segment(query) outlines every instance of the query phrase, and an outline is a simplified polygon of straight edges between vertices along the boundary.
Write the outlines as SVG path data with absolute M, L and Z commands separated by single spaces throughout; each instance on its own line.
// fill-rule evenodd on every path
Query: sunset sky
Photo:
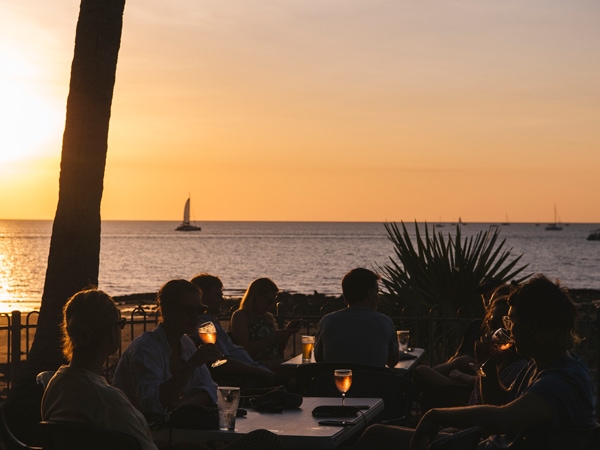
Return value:
M 127 0 L 113 103 L 102 209 L 102 219 L 137 220 L 180 220 L 184 202 L 190 192 L 195 220 L 410 221 L 474 221 L 550 222 L 555 204 L 563 221 L 600 223 L 600 2 L 596 0 L 259 0 Z M 79 0 L 0 0 L 0 219 L 52 219 L 56 210 L 61 145 Z

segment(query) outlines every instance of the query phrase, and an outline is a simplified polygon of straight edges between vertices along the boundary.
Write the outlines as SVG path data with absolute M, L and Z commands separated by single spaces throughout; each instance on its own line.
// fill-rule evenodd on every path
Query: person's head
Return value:
M 367 269 L 361 268 L 355 268 L 348 272 L 342 279 L 342 290 L 345 302 L 349 305 L 362 304 L 366 304 L 374 308 L 377 303 L 379 288 L 378 282 L 380 278 L 378 274 Z
M 120 313 L 113 299 L 103 291 L 96 289 L 85 289 L 74 294 L 67 302 L 63 308 L 63 318 L 62 329 L 63 339 L 62 350 L 66 359 L 71 361 L 74 355 L 81 354 L 91 355 L 100 352 L 106 353 L 105 357 L 118 350 L 121 335 L 120 331 L 125 323 L 125 319 L 120 319 Z
M 251 314 L 255 315 L 265 314 L 275 304 L 278 292 L 279 291 L 277 286 L 273 281 L 268 278 L 258 278 L 251 283 L 244 294 L 241 300 L 239 309 L 246 310 Z
M 476 291 L 481 297 L 484 306 L 487 310 L 493 299 L 493 297 L 497 289 L 507 285 L 503 281 L 496 278 L 485 278 L 479 285 Z
M 196 329 L 201 315 L 206 311 L 206 307 L 202 303 L 202 295 L 197 286 L 189 281 L 182 279 L 176 279 L 166 282 L 160 289 L 157 296 L 157 303 L 161 316 L 161 320 L 166 327 L 174 327 L 183 334 L 192 334 L 196 333 Z
M 207 306 L 209 314 L 218 314 L 220 311 L 220 306 L 223 300 L 223 284 L 218 277 L 205 273 L 201 273 L 194 276 L 190 281 L 197 286 L 202 292 L 202 303 Z
M 504 327 L 503 322 L 503 317 L 507 315 L 509 307 L 508 304 L 508 298 L 510 294 L 515 288 L 515 286 L 508 284 L 502 284 L 492 292 L 489 298 L 489 302 L 484 319 L 482 324 L 484 333 L 492 333 L 499 328 Z
M 571 349 L 579 340 L 575 331 L 577 316 L 576 308 L 567 291 L 558 281 L 554 283 L 542 274 L 538 274 L 516 288 L 510 295 L 508 300 L 509 306 L 508 319 L 504 325 L 511 330 L 518 352 L 527 356 L 534 356 L 532 352 L 551 349 L 558 352 Z

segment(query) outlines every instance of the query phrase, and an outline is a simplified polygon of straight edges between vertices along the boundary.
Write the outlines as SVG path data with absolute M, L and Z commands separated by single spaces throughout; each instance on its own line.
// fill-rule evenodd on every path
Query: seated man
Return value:
M 205 363 L 219 359 L 223 356 L 215 344 L 202 344 L 198 348 L 186 334 L 195 334 L 204 308 L 201 302 L 201 293 L 195 285 L 186 280 L 176 279 L 168 282 L 159 290 L 157 301 L 162 321 L 155 330 L 143 334 L 132 341 L 121 357 L 115 372 L 113 384 L 124 392 L 135 406 L 149 418 L 161 416 L 183 404 L 193 404 L 201 406 L 207 406 L 216 404 L 216 386 Z
M 504 319 L 505 325 L 510 331 L 517 351 L 520 355 L 531 358 L 529 364 L 520 372 L 510 389 L 506 389 L 499 383 L 497 366 L 493 360 L 483 367 L 487 376 L 480 378 L 483 405 L 452 408 L 434 408 L 425 413 L 414 431 L 397 427 L 374 426 L 368 429 L 359 441 L 358 448 L 407 448 L 410 439 L 410 449 L 426 449 L 442 427 L 465 428 L 479 426 L 493 435 L 480 445 L 486 449 L 504 448 L 524 435 L 531 437 L 534 448 L 545 448 L 541 440 L 552 436 L 553 431 L 591 428 L 596 422 L 595 403 L 590 372 L 581 358 L 571 351 L 578 339 L 575 333 L 577 311 L 566 290 L 542 275 L 537 275 L 518 287 L 509 297 L 509 313 Z
M 316 361 L 350 363 L 381 367 L 394 367 L 399 360 L 399 348 L 394 323 L 389 317 L 376 311 L 379 289 L 378 284 L 379 276 L 372 271 L 362 268 L 356 268 L 347 273 L 342 280 L 342 290 L 344 299 L 347 304 L 346 308 L 326 315 L 321 318 L 316 336 L 314 354 Z
M 244 348 L 233 343 L 232 339 L 220 324 L 219 318 L 220 306 L 223 300 L 223 284 L 219 278 L 206 273 L 195 275 L 191 281 L 202 291 L 202 302 L 207 308 L 207 312 L 201 316 L 200 323 L 212 321 L 217 329 L 217 339 L 216 344 L 220 351 L 227 359 L 229 363 L 210 369 L 213 379 L 220 384 L 231 384 L 243 387 L 250 387 L 271 386 L 275 384 L 275 373 L 258 362 L 254 361 L 250 355 Z M 190 336 L 195 342 L 200 343 L 199 337 L 195 334 Z

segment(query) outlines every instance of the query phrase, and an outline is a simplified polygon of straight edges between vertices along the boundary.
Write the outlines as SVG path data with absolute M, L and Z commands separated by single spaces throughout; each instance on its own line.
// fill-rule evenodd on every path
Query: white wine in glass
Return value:
M 352 383 L 352 370 L 348 369 L 335 369 L 334 374 L 335 383 L 337 388 L 340 392 L 342 396 L 342 406 L 345 406 L 345 397 L 347 392 L 350 388 Z
M 203 343 L 210 344 L 215 344 L 217 339 L 217 333 L 216 328 L 212 322 L 206 322 L 198 326 L 198 334 Z M 227 359 L 220 359 L 212 363 L 212 367 L 217 367 L 227 362 Z
M 495 355 L 506 352 L 514 345 L 514 341 L 507 330 L 503 328 L 498 328 L 493 334 L 491 340 L 491 352 Z M 475 372 L 478 376 L 482 377 L 486 377 L 486 373 L 484 372 L 483 367 L 487 362 L 491 358 L 489 358 L 481 364 L 470 363 L 469 365 Z

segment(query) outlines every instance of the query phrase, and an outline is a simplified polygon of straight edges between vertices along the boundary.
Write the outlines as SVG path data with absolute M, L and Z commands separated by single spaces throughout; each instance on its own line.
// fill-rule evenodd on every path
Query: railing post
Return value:
M 21 365 L 21 332 L 22 328 L 21 321 L 21 312 L 16 310 L 11 312 L 12 319 L 11 321 L 9 333 L 11 336 L 11 356 L 9 364 L 9 380 L 10 386 L 14 386 L 20 373 Z

